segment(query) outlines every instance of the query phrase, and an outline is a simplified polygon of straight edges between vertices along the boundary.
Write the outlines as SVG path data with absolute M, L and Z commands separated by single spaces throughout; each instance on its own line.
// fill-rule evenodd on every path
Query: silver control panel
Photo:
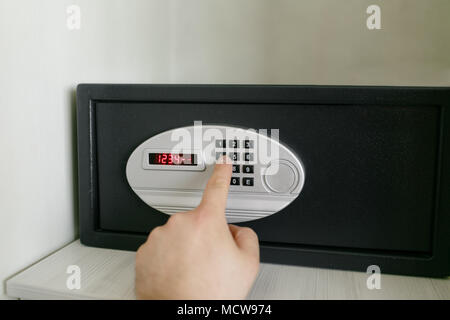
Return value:
M 227 221 L 233 223 L 253 220 L 266 217 L 279 211 L 295 200 L 302 190 L 305 179 L 305 172 L 301 161 L 296 155 L 276 139 L 255 131 L 229 126 L 214 126 L 208 125 L 177 128 L 163 132 L 146 140 L 133 151 L 128 160 L 126 168 L 127 180 L 134 192 L 146 203 L 156 209 L 167 214 L 191 210 L 200 203 L 203 191 L 210 176 L 217 159 L 226 154 L 232 160 L 233 169 L 226 211 Z

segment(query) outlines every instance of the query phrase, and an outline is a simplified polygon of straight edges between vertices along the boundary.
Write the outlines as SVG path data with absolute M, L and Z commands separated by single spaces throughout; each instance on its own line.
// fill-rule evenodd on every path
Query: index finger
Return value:
M 201 202 L 198 208 L 212 215 L 224 215 L 225 213 L 229 187 L 231 179 L 232 171 L 232 167 L 231 162 L 227 159 L 228 160 L 216 164 L 212 175 L 208 181 L 206 188 L 205 188 Z

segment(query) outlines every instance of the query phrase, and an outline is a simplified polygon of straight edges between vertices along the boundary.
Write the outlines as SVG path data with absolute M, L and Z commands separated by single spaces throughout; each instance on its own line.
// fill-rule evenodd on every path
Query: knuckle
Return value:
M 140 265 L 141 263 L 141 258 L 145 256 L 145 251 L 147 247 L 148 243 L 146 242 L 140 246 L 136 252 L 136 266 Z
M 158 226 L 153 229 L 152 230 L 149 235 L 148 237 L 148 241 L 149 241 L 154 238 L 159 236 L 162 230 L 162 227 L 160 226 Z
M 186 212 L 177 212 L 179 213 L 172 214 L 164 226 L 171 229 L 172 228 L 177 228 L 177 226 L 186 224 L 188 219 L 188 214 L 187 216 Z
M 258 237 L 255 231 L 252 229 L 248 227 L 243 227 L 242 231 L 246 236 L 255 240 L 256 241 L 258 241 Z
M 138 249 L 136 252 L 136 256 L 139 257 L 141 256 L 144 249 L 143 247 L 144 245 L 143 243 Z
M 170 227 L 171 226 L 177 223 L 179 219 L 179 214 L 177 213 L 172 215 L 171 215 L 168 220 L 167 219 L 166 225 Z

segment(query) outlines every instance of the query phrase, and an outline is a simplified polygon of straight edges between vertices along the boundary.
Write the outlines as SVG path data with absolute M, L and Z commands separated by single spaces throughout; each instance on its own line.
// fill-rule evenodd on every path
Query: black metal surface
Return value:
M 80 205 L 80 230 L 82 242 L 89 245 L 134 250 L 142 243 L 151 229 L 167 221 L 167 216 L 149 207 L 136 196 L 126 181 L 125 168 L 129 155 L 143 141 L 160 132 L 180 126 L 192 125 L 194 120 L 202 120 L 204 124 L 224 124 L 254 128 L 280 128 L 280 139 L 300 156 L 305 166 L 306 176 L 305 186 L 300 196 L 289 206 L 271 217 L 242 224 L 252 227 L 260 237 L 262 261 L 359 270 L 364 271 L 370 263 L 380 265 L 382 272 L 442 276 L 450 273 L 449 208 L 448 204 L 449 178 L 448 158 L 449 112 L 450 90 L 445 88 L 273 86 L 111 85 L 87 85 L 78 86 L 79 183 Z

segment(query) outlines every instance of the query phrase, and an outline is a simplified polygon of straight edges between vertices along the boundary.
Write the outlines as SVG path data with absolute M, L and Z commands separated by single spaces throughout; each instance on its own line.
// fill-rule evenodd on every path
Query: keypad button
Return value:
M 253 186 L 254 184 L 254 178 L 243 178 L 243 186 Z
M 244 140 L 244 148 L 246 149 L 250 149 L 254 148 L 254 141 L 252 140 Z
M 248 174 L 253 174 L 254 172 L 254 166 L 252 165 L 243 165 L 242 169 L 243 173 Z
M 235 148 L 233 149 L 239 148 L 239 140 L 230 140 L 229 143 L 229 148 Z
M 235 153 L 230 153 L 229 156 L 232 161 L 239 161 L 239 154 L 234 152 Z
M 238 165 L 232 165 L 232 172 L 235 173 L 240 173 L 240 166 Z
M 221 140 L 216 140 L 216 148 L 226 148 L 226 140 L 225 140 L 219 139 Z
M 238 177 L 232 177 L 231 180 L 230 184 L 233 185 L 240 185 L 240 178 Z
M 216 160 L 217 160 L 223 156 L 224 155 L 226 155 L 226 152 L 216 152 Z
M 254 156 L 253 153 L 244 153 L 244 160 L 247 161 L 252 161 L 254 160 Z

